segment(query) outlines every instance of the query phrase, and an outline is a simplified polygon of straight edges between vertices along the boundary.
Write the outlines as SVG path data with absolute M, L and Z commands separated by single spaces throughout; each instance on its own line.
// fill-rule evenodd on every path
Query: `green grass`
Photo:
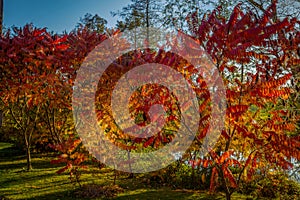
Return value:
M 32 164 L 34 169 L 28 173 L 25 169 L 26 167 L 26 159 L 24 155 L 13 147 L 11 144 L 4 143 L 0 143 L 0 199 L 4 197 L 10 199 L 36 199 L 40 200 L 44 199 L 55 200 L 61 199 L 65 200 L 72 199 L 82 199 L 76 197 L 74 192 L 80 190 L 79 186 L 71 183 L 70 182 L 68 174 L 59 175 L 55 173 L 61 166 L 51 165 L 50 162 L 53 157 L 39 154 L 33 154 Z M 173 190 L 167 187 L 157 188 L 149 186 L 143 182 L 142 178 L 137 177 L 133 179 L 128 179 L 123 175 L 117 177 L 117 184 L 126 190 L 113 199 L 122 200 L 146 199 L 152 200 L 167 199 L 173 200 L 179 199 L 224 199 L 224 195 L 220 194 L 213 196 L 204 191 L 182 190 Z M 81 179 L 83 184 L 113 185 L 113 171 L 109 169 L 101 169 L 89 168 L 83 172 Z M 237 194 L 233 194 L 234 199 L 246 199 L 246 197 Z

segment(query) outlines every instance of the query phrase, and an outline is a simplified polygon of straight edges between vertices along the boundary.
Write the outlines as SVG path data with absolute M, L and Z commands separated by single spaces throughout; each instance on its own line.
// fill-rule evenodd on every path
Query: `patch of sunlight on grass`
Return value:
M 6 197 L 11 199 L 54 200 L 59 200 L 83 199 L 81 198 L 76 198 L 74 192 L 80 190 L 79 186 L 71 183 L 69 179 L 69 175 L 66 173 L 59 175 L 55 172 L 64 165 L 51 165 L 50 162 L 53 158 L 53 155 L 48 156 L 39 154 L 33 154 L 32 162 L 33 170 L 28 172 L 25 170 L 26 166 L 26 157 L 11 146 L 10 144 L 0 143 L 0 197 Z M 155 200 L 163 199 L 170 200 L 184 199 L 188 200 L 197 199 L 224 199 L 224 195 L 211 196 L 206 191 L 180 190 L 172 190 L 167 187 L 163 187 L 155 188 L 142 182 L 142 175 L 135 175 L 135 179 L 128 179 L 128 175 L 118 175 L 116 182 L 120 187 L 124 188 L 125 192 L 120 194 L 113 199 L 124 200 L 128 199 L 132 200 L 136 199 Z M 83 171 L 80 179 L 82 185 L 90 184 L 107 185 L 113 185 L 114 177 L 114 173 L 112 169 L 104 168 L 100 170 L 96 168 L 91 167 Z M 247 199 L 242 196 L 234 194 L 234 199 L 238 199 L 240 200 Z
M 13 145 L 9 143 L 6 143 L 0 142 L 0 150 L 12 147 Z

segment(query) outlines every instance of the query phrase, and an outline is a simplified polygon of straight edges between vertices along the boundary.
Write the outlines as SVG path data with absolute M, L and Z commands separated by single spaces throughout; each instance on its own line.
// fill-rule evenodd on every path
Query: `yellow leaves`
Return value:
M 287 100 L 290 96 L 289 94 L 282 94 L 281 97 L 283 100 Z
M 63 158 L 68 158 L 68 154 L 61 154 L 60 157 Z

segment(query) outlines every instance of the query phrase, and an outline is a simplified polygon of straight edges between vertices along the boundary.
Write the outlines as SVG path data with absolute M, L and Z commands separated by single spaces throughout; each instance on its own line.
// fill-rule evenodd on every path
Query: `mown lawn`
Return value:
M 77 185 L 75 185 L 70 182 L 68 174 L 57 175 L 55 172 L 61 167 L 56 165 L 51 165 L 50 161 L 54 157 L 34 153 L 32 163 L 34 169 L 28 173 L 25 169 L 26 167 L 26 160 L 24 155 L 23 155 L 9 144 L 5 143 L 0 143 L 0 200 L 5 199 L 47 199 L 54 200 L 83 199 L 83 197 L 78 197 L 77 193 L 82 189 Z M 151 200 L 168 199 L 172 200 L 181 199 L 224 199 L 224 195 L 220 194 L 212 196 L 205 191 L 179 190 L 173 190 L 167 187 L 158 187 L 150 186 L 143 182 L 143 178 L 138 176 L 136 178 L 130 179 L 121 175 L 117 177 L 116 183 L 125 190 L 112 199 L 122 200 L 147 199 Z M 90 168 L 84 171 L 81 178 L 82 182 L 81 184 L 113 185 L 114 174 L 112 170 L 108 169 L 102 169 L 102 170 Z M 246 197 L 238 194 L 234 194 L 232 199 L 247 199 Z

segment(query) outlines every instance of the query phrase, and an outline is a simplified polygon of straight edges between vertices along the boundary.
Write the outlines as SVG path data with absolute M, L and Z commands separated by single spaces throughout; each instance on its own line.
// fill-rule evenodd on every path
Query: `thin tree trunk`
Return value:
M 28 171 L 32 170 L 31 157 L 30 147 L 29 144 L 26 148 L 26 152 L 27 162 L 27 169 Z
M 2 35 L 3 29 L 3 0 L 0 0 L 0 35 Z
M 147 0 L 146 3 L 146 25 L 147 31 L 146 29 L 147 33 L 146 32 L 147 36 L 146 34 L 147 39 L 146 37 L 147 43 L 147 47 L 149 47 L 149 42 L 150 42 L 149 38 L 150 40 L 149 36 L 150 38 L 149 33 L 150 22 L 149 19 L 149 4 L 150 4 L 149 0 Z
M 231 200 L 231 194 L 227 192 L 226 193 L 226 200 Z
M 130 153 L 131 153 L 129 149 L 128 151 L 128 155 L 129 165 L 130 173 L 129 178 L 133 178 L 134 176 L 133 172 L 132 174 L 132 169 L 131 162 Z
M 226 184 L 226 180 L 223 172 L 221 166 L 217 166 L 217 170 L 221 180 L 222 185 L 223 184 L 226 196 L 226 200 L 231 200 L 231 196 L 233 192 L 234 191 L 230 191 L 230 187 L 229 189 L 227 182 Z
M 3 112 L 4 111 L 0 110 L 0 127 L 2 127 L 3 119 Z

